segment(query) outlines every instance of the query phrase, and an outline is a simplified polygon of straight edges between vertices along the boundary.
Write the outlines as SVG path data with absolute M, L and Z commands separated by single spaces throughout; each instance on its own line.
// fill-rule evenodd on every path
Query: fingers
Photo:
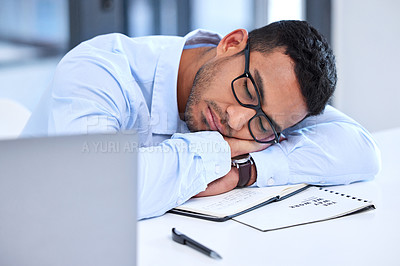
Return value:
M 236 156 L 249 153 L 263 150 L 272 145 L 270 144 L 259 143 L 253 140 L 246 140 L 227 137 L 224 136 L 224 138 L 228 143 L 231 149 L 231 156 L 232 158 Z
M 202 197 L 216 195 L 224 193 L 236 188 L 237 185 L 239 180 L 239 175 L 238 170 L 236 167 L 232 167 L 230 171 L 228 174 L 214 181 L 209 184 L 208 185 L 206 190 L 194 196 L 195 197 Z M 250 179 L 246 186 L 249 186 L 255 183 L 257 176 L 257 171 L 255 166 L 253 163 L 252 168 L 252 174 Z
M 205 191 L 201 192 L 194 197 L 200 197 L 216 195 L 224 193 L 229 191 L 235 188 L 236 187 L 239 180 L 237 168 L 233 167 L 228 174 L 208 184 L 207 188 Z

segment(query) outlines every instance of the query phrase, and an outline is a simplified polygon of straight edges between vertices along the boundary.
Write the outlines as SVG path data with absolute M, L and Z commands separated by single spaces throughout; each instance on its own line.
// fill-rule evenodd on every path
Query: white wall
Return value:
M 33 111 L 38 103 L 44 91 L 49 85 L 53 77 L 56 66 L 61 59 L 58 57 L 52 58 L 42 59 L 23 64 L 18 64 L 0 67 L 0 99 L 10 99 L 22 105 L 30 111 Z M 2 51 L 0 48 L 0 54 Z
M 334 102 L 335 106 L 358 121 L 370 131 L 377 131 L 400 126 L 400 114 L 399 110 L 400 102 L 400 1 L 396 0 L 333 0 L 333 48 L 337 57 L 338 79 L 338 85 Z

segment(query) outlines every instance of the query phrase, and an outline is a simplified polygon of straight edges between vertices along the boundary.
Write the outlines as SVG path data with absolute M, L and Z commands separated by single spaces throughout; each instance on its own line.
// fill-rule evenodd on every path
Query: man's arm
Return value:
M 231 190 L 236 187 L 238 180 L 238 172 L 236 168 L 231 168 L 231 158 L 241 154 L 265 149 L 269 144 L 262 144 L 252 141 L 247 141 L 225 138 L 225 140 L 219 132 L 206 131 L 204 132 L 190 133 L 182 134 L 178 133 L 173 135 L 171 139 L 164 141 L 159 145 L 140 149 L 139 158 L 139 218 L 152 217 L 162 215 L 167 211 L 183 203 L 195 195 L 201 196 L 220 194 Z M 256 174 L 254 170 L 251 182 L 255 182 Z
M 195 197 L 199 197 L 210 196 L 215 195 L 227 192 L 237 187 L 239 180 L 239 170 L 235 167 L 231 167 L 231 170 L 224 176 L 208 184 L 206 190 L 199 193 Z M 243 140 L 226 137 L 223 138 L 228 142 L 231 150 L 231 156 L 232 158 L 240 155 L 263 150 L 269 147 L 272 144 L 266 144 L 258 143 L 254 141 Z M 255 164 L 252 165 L 250 181 L 245 185 L 247 186 L 251 185 L 256 181 L 257 175 Z
M 303 183 L 322 185 L 332 185 L 347 184 L 358 181 L 371 180 L 379 172 L 381 163 L 379 150 L 369 133 L 365 129 L 352 119 L 330 106 L 326 106 L 324 114 L 314 117 L 309 117 L 293 128 L 287 129 L 284 133 L 287 139 L 262 151 L 251 153 L 255 163 L 252 170 L 253 176 L 247 185 L 251 185 L 256 181 L 258 186 L 267 186 Z M 208 196 L 223 193 L 236 187 L 238 180 L 238 171 L 233 167 L 227 175 L 210 183 L 205 191 L 196 196 Z
M 347 184 L 354 182 L 373 179 L 380 169 L 380 152 L 369 133 L 355 121 L 331 106 L 327 106 L 322 115 L 307 118 L 295 127 L 283 132 L 288 139 L 261 152 L 251 153 L 257 168 L 257 186 L 263 186 L 303 183 L 330 185 Z
M 80 134 L 112 132 L 128 129 L 135 129 L 139 131 L 139 138 L 145 142 L 147 137 L 151 137 L 151 121 L 148 109 L 142 98 L 141 91 L 138 84 L 132 80 L 126 79 L 117 72 L 113 66 L 95 56 L 88 58 L 87 51 L 80 56 L 79 49 L 63 59 L 57 68 L 54 79 L 51 85 L 52 89 L 48 96 L 50 104 L 49 113 L 48 134 L 52 135 L 65 134 Z M 206 189 L 207 184 L 227 174 L 231 169 L 231 148 L 219 132 L 199 132 L 184 134 L 174 134 L 171 139 L 164 141 L 158 145 L 139 148 L 138 191 L 138 219 L 147 218 L 161 215 L 170 209 L 180 205 L 193 196 Z M 254 152 L 260 148 L 249 150 Z
M 164 141 L 159 145 L 139 149 L 138 189 L 139 193 L 138 198 L 138 219 L 153 217 L 161 215 L 167 211 L 183 203 L 200 192 L 206 189 L 207 184 L 227 174 L 230 169 L 230 150 L 229 146 L 218 132 L 196 132 L 198 133 L 175 134 L 169 139 Z

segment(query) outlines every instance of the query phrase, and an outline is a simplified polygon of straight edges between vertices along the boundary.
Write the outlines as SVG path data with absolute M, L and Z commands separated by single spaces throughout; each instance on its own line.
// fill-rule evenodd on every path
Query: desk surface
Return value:
M 400 213 L 397 205 L 400 201 L 400 194 L 398 190 L 400 183 L 400 163 L 398 163 L 400 143 L 400 128 L 374 135 L 382 154 L 383 167 L 381 172 L 374 181 L 361 183 L 338 187 L 340 191 L 373 201 L 377 207 L 376 210 L 333 220 L 268 232 L 262 232 L 233 221 L 219 223 L 169 214 L 161 217 L 138 222 L 138 265 L 227 265 L 231 266 L 238 265 L 357 265 L 399 265 L 398 250 L 398 243 L 400 239 Z M 171 238 L 171 227 L 175 227 L 180 231 L 195 239 L 218 252 L 224 259 L 214 260 L 190 248 L 173 242 Z

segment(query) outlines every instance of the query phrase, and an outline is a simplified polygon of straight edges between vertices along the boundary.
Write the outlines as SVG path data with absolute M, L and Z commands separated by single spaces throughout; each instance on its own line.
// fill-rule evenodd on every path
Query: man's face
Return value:
M 248 127 L 248 121 L 254 116 L 256 112 L 239 104 L 232 93 L 231 84 L 232 80 L 244 73 L 245 55 L 240 56 L 216 57 L 204 65 L 197 73 L 185 110 L 185 120 L 190 130 L 195 131 L 209 130 L 218 131 L 223 135 L 241 139 L 252 140 Z M 277 125 L 277 131 L 281 131 L 301 121 L 307 115 L 307 108 L 294 72 L 294 61 L 280 49 L 277 49 L 266 55 L 256 52 L 251 52 L 249 69 L 261 94 L 262 109 Z

